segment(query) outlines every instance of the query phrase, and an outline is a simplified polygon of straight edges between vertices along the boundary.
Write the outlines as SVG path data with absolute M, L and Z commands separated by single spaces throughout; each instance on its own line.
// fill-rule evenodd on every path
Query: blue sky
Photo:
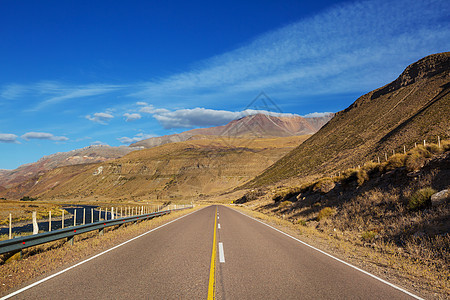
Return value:
M 359 96 L 394 80 L 407 65 L 429 54 L 449 51 L 450 29 L 450 7 L 447 0 L 404 1 L 220 1 L 21 1 L 5 0 L 0 2 L 0 163 L 0 169 L 12 169 L 46 155 L 96 144 L 121 145 L 149 137 L 180 132 L 191 128 L 221 125 L 245 113 L 243 111 L 261 91 L 265 92 L 282 112 L 303 115 L 319 112 L 335 112 L 346 108 Z

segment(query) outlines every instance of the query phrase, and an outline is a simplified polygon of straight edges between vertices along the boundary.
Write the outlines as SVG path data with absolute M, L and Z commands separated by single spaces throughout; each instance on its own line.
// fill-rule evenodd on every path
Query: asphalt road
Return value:
M 217 299 L 413 299 L 409 295 L 304 245 L 295 240 L 240 213 L 224 206 L 211 206 L 193 213 L 137 239 L 15 295 L 12 299 L 208 299 L 208 284 L 213 280 L 215 288 L 214 293 Z M 215 221 L 217 216 L 216 247 L 217 251 L 212 255 Z M 211 257 L 215 258 L 214 278 L 210 276 Z

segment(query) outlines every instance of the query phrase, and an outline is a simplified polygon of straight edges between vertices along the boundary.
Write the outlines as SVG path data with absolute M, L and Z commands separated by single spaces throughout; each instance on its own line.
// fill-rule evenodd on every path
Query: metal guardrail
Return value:
M 20 237 L 2 241 L 0 241 L 0 254 L 21 250 L 30 247 L 66 238 L 70 241 L 74 236 L 96 230 L 102 230 L 108 227 L 149 219 L 168 214 L 173 211 L 183 210 L 184 208 L 176 209 L 168 210 L 145 214 L 119 218 L 110 220 L 105 220 L 83 225 L 74 226 L 33 235 Z

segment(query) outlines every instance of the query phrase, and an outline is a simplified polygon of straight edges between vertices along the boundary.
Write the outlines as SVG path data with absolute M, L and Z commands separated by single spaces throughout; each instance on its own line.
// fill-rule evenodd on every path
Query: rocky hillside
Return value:
M 386 154 L 392 155 L 393 151 L 402 152 L 405 145 L 406 150 L 413 148 L 415 142 L 426 140 L 436 142 L 438 136 L 447 139 L 450 133 L 450 52 L 447 52 L 428 56 L 408 66 L 402 74 L 394 81 L 387 85 L 362 96 L 346 109 L 340 112 L 307 141 L 292 151 L 271 167 L 252 181 L 248 186 L 260 186 L 294 178 L 299 181 L 308 176 L 319 176 L 323 174 L 334 174 L 347 168 L 357 166 L 371 160 L 383 159 Z
M 82 164 L 88 164 L 102 162 L 118 158 L 140 148 L 120 147 L 113 147 L 102 145 L 97 146 L 91 146 L 67 152 L 62 152 L 43 157 L 37 161 L 37 162 L 23 165 L 14 170 L 0 170 L 0 187 L 8 188 L 34 177 L 42 175 L 45 171 L 64 166 Z
M 207 136 L 242 137 L 247 137 L 260 138 L 296 136 L 315 133 L 335 115 L 329 114 L 319 117 L 304 118 L 299 116 L 281 116 L 279 117 L 262 114 L 257 114 L 251 115 L 232 121 L 226 125 L 208 128 L 202 128 L 190 130 L 182 133 L 151 138 L 131 144 L 130 146 L 140 146 L 149 148 L 165 144 L 189 140 L 198 135 Z
M 231 189 L 242 184 L 251 179 L 309 137 L 309 135 L 288 137 L 259 139 L 249 138 L 230 138 L 205 136 L 201 139 L 169 144 L 133 152 L 115 160 L 96 164 L 68 166 L 52 169 L 1 192 L 0 196 L 9 199 L 19 199 L 24 196 L 38 197 L 42 199 L 133 199 L 145 200 L 166 199 L 188 199 L 197 200 L 207 195 L 215 195 Z

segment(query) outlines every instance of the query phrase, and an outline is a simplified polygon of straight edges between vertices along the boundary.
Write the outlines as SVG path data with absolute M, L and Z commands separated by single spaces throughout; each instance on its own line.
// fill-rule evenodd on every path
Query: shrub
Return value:
M 307 224 L 305 220 L 303 219 L 299 219 L 295 222 L 298 224 L 302 226 L 306 226 Z
M 371 231 L 367 231 L 362 234 L 362 236 L 361 236 L 364 241 L 369 242 L 373 241 L 375 238 L 377 234 L 377 232 L 370 230 Z
M 408 201 L 408 209 L 412 210 L 416 210 L 425 208 L 431 204 L 431 196 L 437 192 L 433 189 L 429 187 L 425 188 L 424 188 L 417 191 L 411 195 Z
M 390 171 L 388 170 L 393 170 L 397 168 L 399 168 L 405 166 L 406 158 L 407 160 L 407 155 L 403 154 L 395 154 L 389 158 L 385 167 L 385 170 Z
M 280 203 L 279 208 L 286 208 L 292 204 L 292 202 L 290 201 L 284 201 Z
M 327 193 L 332 189 L 333 189 L 335 185 L 335 181 L 331 178 L 329 177 L 325 177 L 315 182 L 312 189 L 314 193 L 315 192 Z
M 287 200 L 292 198 L 293 197 L 297 196 L 300 192 L 300 188 L 290 188 L 290 189 L 278 192 L 273 196 L 273 200 L 276 202 L 279 202 L 283 200 Z
M 33 201 L 37 200 L 37 198 L 29 197 L 30 196 L 25 196 L 21 198 L 20 201 Z
M 321 210 L 320 210 L 318 215 L 317 218 L 318 221 L 325 219 L 335 214 L 336 210 L 330 207 L 326 207 Z
M 431 156 L 431 153 L 429 152 L 421 146 L 411 150 L 408 154 L 405 161 L 405 164 L 408 171 L 415 171 L 420 169 L 424 164 L 426 160 L 426 158 Z
M 436 144 L 427 144 L 426 147 L 425 147 L 427 151 L 433 154 L 438 154 L 442 153 L 442 149 Z

